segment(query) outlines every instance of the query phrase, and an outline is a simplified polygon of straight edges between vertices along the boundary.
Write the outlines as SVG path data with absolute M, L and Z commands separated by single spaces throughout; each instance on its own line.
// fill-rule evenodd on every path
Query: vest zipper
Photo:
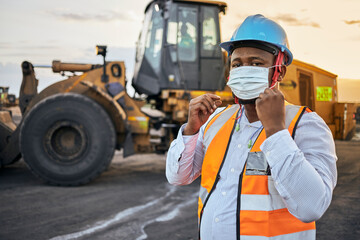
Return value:
M 222 162 L 217 173 L 217 175 L 214 183 L 203 205 L 202 209 L 200 213 L 199 226 L 199 230 L 198 239 L 200 240 L 200 236 L 201 222 L 203 211 L 204 210 L 209 198 L 210 198 L 211 195 L 216 186 L 218 181 L 219 181 L 220 177 L 220 175 L 219 175 L 226 157 L 233 133 L 235 128 L 236 122 L 235 120 L 234 123 L 231 133 L 229 137 L 228 144 L 226 148 Z M 236 116 L 237 116 L 240 110 L 240 108 L 237 112 Z

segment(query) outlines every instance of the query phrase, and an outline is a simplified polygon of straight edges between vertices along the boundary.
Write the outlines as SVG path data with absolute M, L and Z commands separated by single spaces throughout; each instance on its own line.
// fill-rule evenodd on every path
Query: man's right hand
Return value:
M 208 93 L 203 95 L 202 95 L 191 100 L 189 104 L 189 111 L 188 122 L 183 132 L 183 135 L 193 135 L 197 133 L 202 125 L 206 122 L 211 114 L 220 106 L 222 102 L 220 97 L 216 95 Z

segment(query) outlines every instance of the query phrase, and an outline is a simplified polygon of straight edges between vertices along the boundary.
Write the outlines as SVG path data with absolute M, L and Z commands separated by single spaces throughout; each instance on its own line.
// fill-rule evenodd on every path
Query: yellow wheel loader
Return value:
M 53 62 L 51 67 L 54 73 L 82 73 L 56 83 L 37 93 L 38 81 L 35 76 L 34 67 L 30 62 L 22 62 L 23 79 L 19 97 L 19 105 L 23 117 L 18 127 L 13 123 L 8 111 L 0 111 L 0 162 L 2 166 L 8 165 L 23 157 L 32 172 L 48 183 L 56 185 L 76 185 L 85 184 L 96 177 L 107 168 L 113 156 L 115 149 L 123 149 L 124 157 L 135 153 L 158 152 L 166 151 L 179 128 L 187 119 L 189 100 L 206 92 L 211 92 L 221 96 L 224 105 L 233 103 L 232 93 L 226 85 L 229 63 L 226 53 L 222 52 L 219 46 L 220 40 L 219 18 L 224 14 L 227 6 L 224 2 L 200 0 L 154 0 L 146 6 L 143 27 L 137 42 L 134 75 L 132 81 L 132 85 L 139 96 L 145 96 L 141 99 L 136 99 L 129 96 L 126 91 L 125 67 L 124 62 L 105 62 L 106 46 L 97 46 L 97 54 L 103 56 L 104 63 L 100 65 Z M 351 134 L 355 127 L 353 116 L 353 105 L 337 103 L 336 75 L 306 63 L 294 61 L 280 87 L 288 101 L 294 104 L 307 105 L 317 112 L 323 117 L 337 139 L 351 138 Z
M 181 124 L 187 120 L 188 104 L 190 99 L 207 91 L 211 91 L 222 96 L 224 102 L 232 102 L 231 91 L 224 92 L 225 82 L 225 71 L 224 56 L 218 45 L 220 41 L 219 13 L 225 13 L 226 4 L 222 2 L 206 1 L 162 1 L 151 1 L 145 9 L 145 19 L 137 46 L 135 70 L 132 84 L 138 94 L 147 96 L 140 101 L 127 95 L 124 62 L 105 62 L 106 46 L 97 46 L 97 54 L 103 56 L 104 64 L 100 65 L 53 62 L 51 67 L 54 73 L 82 73 L 55 83 L 38 93 L 37 89 L 38 81 L 35 76 L 34 66 L 29 62 L 22 62 L 23 79 L 19 97 L 19 105 L 23 118 L 17 127 L 12 122 L 8 111 L 0 111 L 0 162 L 2 166 L 9 165 L 22 157 L 33 173 L 49 184 L 70 186 L 85 184 L 96 177 L 107 168 L 113 157 L 115 149 L 123 149 L 124 158 L 134 153 L 165 152 Z

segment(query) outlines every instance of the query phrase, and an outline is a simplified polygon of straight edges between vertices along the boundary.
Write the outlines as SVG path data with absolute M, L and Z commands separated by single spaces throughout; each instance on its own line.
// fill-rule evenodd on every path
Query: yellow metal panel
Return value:
M 337 76 L 337 75 L 325 70 L 318 67 L 314 65 L 307 63 L 294 59 L 292 63 L 292 65 L 296 65 L 307 69 L 311 71 L 313 71 L 321 74 L 326 75 L 332 78 L 336 78 Z
M 294 104 L 301 105 L 300 86 L 300 80 L 299 82 L 300 73 L 305 75 L 309 77 L 310 89 L 306 92 L 310 94 L 306 99 L 313 99 L 312 104 L 313 104 L 312 109 L 320 115 L 328 125 L 334 123 L 334 104 L 337 100 L 336 94 L 337 92 L 336 80 L 337 75 L 329 72 L 310 64 L 302 62 L 298 60 L 294 60 L 292 64 L 288 68 L 284 80 L 280 84 L 280 89 L 284 94 L 286 100 Z M 331 92 L 327 89 L 331 87 Z
M 136 116 L 130 116 L 127 118 L 131 127 L 132 133 L 139 133 L 137 134 L 145 133 L 145 135 L 148 131 L 148 127 L 149 119 L 148 117 Z
M 230 91 L 217 91 L 213 92 L 209 91 L 191 91 L 191 97 L 194 98 L 202 95 L 208 93 L 212 93 L 221 97 L 231 97 L 232 99 L 232 92 Z
M 85 73 L 79 77 L 73 84 L 64 91 L 66 93 L 70 92 L 72 89 L 84 79 L 87 77 L 87 73 Z

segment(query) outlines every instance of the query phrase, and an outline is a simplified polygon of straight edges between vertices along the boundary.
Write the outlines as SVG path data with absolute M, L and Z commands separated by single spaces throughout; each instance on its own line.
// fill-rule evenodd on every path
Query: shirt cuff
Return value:
M 288 155 L 292 154 L 297 151 L 299 151 L 299 149 L 295 142 L 292 138 L 288 130 L 284 129 L 272 135 L 264 141 L 260 147 L 261 151 L 265 154 L 267 160 L 270 166 L 271 167 L 275 166 L 278 162 L 280 162 L 285 159 Z
M 178 134 L 178 138 L 182 138 L 182 141 L 184 145 L 185 149 L 183 150 L 184 154 L 191 153 L 195 151 L 197 141 L 199 134 L 199 130 L 196 134 L 192 135 L 182 135 L 184 129 L 186 125 L 186 123 L 182 125 Z
M 182 135 L 182 133 L 186 125 L 186 124 L 187 123 L 183 124 L 179 130 L 177 137 L 171 144 L 169 149 L 167 158 L 167 162 L 169 169 L 172 173 L 178 173 L 179 167 L 180 166 L 179 162 L 181 161 L 182 157 L 192 153 L 195 151 L 197 139 L 199 133 L 198 133 L 194 135 Z

